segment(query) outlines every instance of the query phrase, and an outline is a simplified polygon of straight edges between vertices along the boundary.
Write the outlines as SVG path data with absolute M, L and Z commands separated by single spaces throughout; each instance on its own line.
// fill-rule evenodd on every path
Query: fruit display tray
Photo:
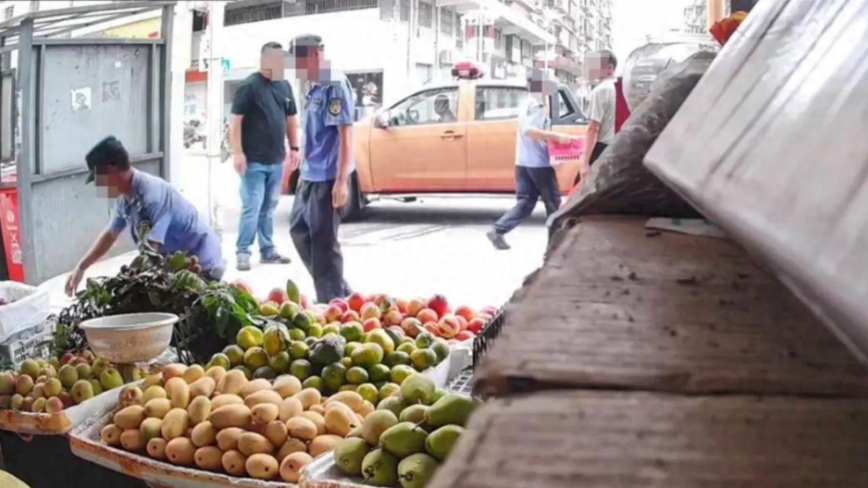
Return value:
M 82 403 L 52 414 L 23 412 L 6 409 L 0 409 L 0 430 L 29 435 L 61 435 L 69 433 L 75 427 L 93 416 L 97 415 L 116 403 L 120 388 L 106 391 Z M 147 365 L 165 365 L 176 361 L 177 357 L 171 349 L 167 349 L 163 354 L 147 363 Z
M 73 454 L 82 459 L 133 478 L 141 479 L 149 485 L 164 488 L 218 488 L 230 486 L 237 488 L 280 488 L 295 487 L 299 485 L 280 481 L 265 481 L 248 478 L 239 478 L 217 473 L 213 473 L 193 468 L 181 467 L 109 446 L 100 441 L 100 430 L 111 421 L 117 402 L 112 407 L 78 426 L 69 434 L 69 443 Z
M 793 487 L 806 488 L 864 488 L 868 483 L 864 460 L 868 457 L 868 399 L 829 399 L 776 396 L 699 396 L 579 390 L 566 392 L 539 392 L 519 398 L 491 401 L 475 412 L 452 454 L 426 488 L 510 487 L 583 488 L 644 488 L 648 487 L 687 488 L 737 487 L 742 488 Z
M 476 393 L 498 396 L 556 388 L 625 389 L 702 394 L 721 393 L 751 393 L 868 397 L 868 371 L 817 318 L 773 277 L 756 265 L 745 250 L 730 240 L 645 229 L 646 218 L 615 216 L 583 217 L 576 226 L 564 232 L 542 268 L 512 297 L 499 338 L 475 369 Z
M 304 468 L 299 484 L 300 488 L 374 488 L 369 485 L 366 485 L 362 479 L 349 477 L 342 473 L 336 466 L 333 452 L 320 455 Z

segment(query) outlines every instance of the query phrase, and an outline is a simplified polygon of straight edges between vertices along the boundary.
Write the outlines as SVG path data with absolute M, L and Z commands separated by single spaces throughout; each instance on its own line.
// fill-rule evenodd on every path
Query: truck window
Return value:
M 504 119 L 517 118 L 519 114 L 519 107 L 528 94 L 526 89 L 518 87 L 479 86 L 476 88 L 475 107 L 475 120 L 480 121 L 500 120 Z
M 390 125 L 394 127 L 399 127 L 457 122 L 456 118 L 458 98 L 458 91 L 455 87 L 426 90 L 413 95 L 393 106 L 389 111 Z
M 574 114 L 577 108 L 572 107 L 571 101 L 567 99 L 566 95 L 563 90 L 558 90 L 559 102 L 560 100 L 559 109 L 559 120 L 570 116 Z

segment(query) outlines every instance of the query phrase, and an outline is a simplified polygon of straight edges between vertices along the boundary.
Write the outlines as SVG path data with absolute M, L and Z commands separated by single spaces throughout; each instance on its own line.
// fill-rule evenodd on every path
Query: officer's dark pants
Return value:
M 328 303 L 331 299 L 344 297 L 349 294 L 349 289 L 343 278 L 343 259 L 337 236 L 340 222 L 339 210 L 332 206 L 332 191 L 334 180 L 322 182 L 314 182 L 302 181 L 297 188 L 290 218 L 290 234 L 299 256 L 313 278 L 318 303 Z
M 520 166 L 516 166 L 515 170 L 517 203 L 494 224 L 494 229 L 497 233 L 502 235 L 512 230 L 532 214 L 538 200 L 542 199 L 546 209 L 546 214 L 550 215 L 558 210 L 561 201 L 555 169 L 551 167 L 536 168 Z

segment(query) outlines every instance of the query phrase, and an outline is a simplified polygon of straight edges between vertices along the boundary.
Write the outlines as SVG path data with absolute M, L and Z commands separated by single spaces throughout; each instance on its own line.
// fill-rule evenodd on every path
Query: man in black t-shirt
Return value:
M 241 189 L 242 209 L 236 247 L 237 269 L 243 271 L 250 270 L 250 247 L 258 234 L 261 264 L 288 264 L 290 260 L 276 251 L 273 242 L 273 213 L 279 200 L 282 185 L 284 160 L 288 158 L 290 171 L 294 171 L 298 166 L 298 123 L 297 108 L 290 84 L 284 78 L 284 59 L 287 55 L 279 43 L 269 42 L 262 47 L 260 71 L 247 77 L 239 87 L 233 99 L 230 123 L 230 138 L 235 169 L 242 176 Z M 289 139 L 289 155 L 284 143 Z

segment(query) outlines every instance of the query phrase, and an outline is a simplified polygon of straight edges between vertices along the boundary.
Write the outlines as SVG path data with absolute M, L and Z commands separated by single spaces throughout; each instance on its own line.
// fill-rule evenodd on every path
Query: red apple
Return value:
M 341 323 L 356 322 L 360 322 L 360 317 L 358 313 L 354 310 L 347 310 L 342 314 L 341 319 Z
M 427 303 L 427 307 L 435 311 L 440 318 L 446 314 L 451 312 L 448 302 L 444 296 L 437 294 L 430 298 Z
M 268 295 L 266 301 L 272 301 L 278 304 L 281 304 L 289 300 L 288 296 L 286 292 L 283 288 L 277 287 L 271 290 Z
M 342 312 L 345 312 L 349 310 L 349 306 L 348 306 L 347 302 L 342 299 L 338 298 L 335 298 L 328 303 L 331 305 L 335 305 L 341 308 Z
M 375 329 L 379 329 L 383 327 L 379 319 L 374 317 L 365 319 L 362 323 L 363 329 L 366 333 L 371 331 Z
M 461 342 L 475 338 L 474 334 L 466 330 L 459 332 L 455 337 L 455 339 Z
M 361 308 L 367 300 L 362 294 L 358 293 L 352 293 L 347 299 L 347 303 L 350 309 L 360 313 Z
M 332 304 L 326 308 L 324 315 L 326 322 L 339 322 L 344 312 L 339 306 Z
M 479 334 L 487 322 L 487 321 L 481 318 L 477 317 L 468 322 L 466 330 L 474 334 Z

